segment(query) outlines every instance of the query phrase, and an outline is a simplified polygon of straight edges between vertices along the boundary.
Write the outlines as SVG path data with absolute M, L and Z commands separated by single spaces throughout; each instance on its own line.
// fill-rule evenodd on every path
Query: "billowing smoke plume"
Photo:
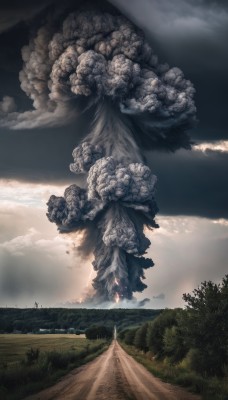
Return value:
M 85 252 L 92 249 L 94 256 L 93 267 L 98 272 L 93 284 L 99 299 L 108 300 L 131 299 L 134 292 L 143 290 L 146 286 L 142 281 L 145 269 L 153 266 L 153 262 L 144 256 L 151 243 L 144 235 L 144 228 L 157 228 L 154 218 L 157 211 L 157 207 L 154 199 L 156 179 L 146 164 L 141 150 L 165 148 L 173 151 L 181 147 L 190 148 L 189 138 L 185 132 L 192 124 L 195 118 L 194 89 L 190 81 L 185 79 L 182 71 L 178 68 L 171 68 L 166 64 L 159 64 L 157 57 L 145 39 L 143 32 L 116 11 L 100 11 L 91 7 L 70 13 L 55 32 L 54 23 L 42 27 L 28 45 L 22 49 L 24 65 L 20 75 L 21 87 L 32 100 L 41 124 L 50 123 L 50 118 L 59 123 L 60 119 L 67 123 L 75 106 L 79 106 L 94 113 L 90 132 L 82 142 L 73 152 L 74 161 L 69 167 L 73 173 L 85 175 L 86 183 L 85 188 L 81 188 L 74 184 L 66 189 L 63 197 L 51 196 L 48 205 L 48 217 L 51 222 L 55 222 L 61 232 L 84 231 L 84 244 L 80 245 Z M 13 127 L 22 127 L 19 116 L 14 113 L 17 118 L 9 118 Z
M 184 131 L 194 121 L 195 109 L 193 100 L 194 88 L 179 69 L 159 64 L 156 56 L 145 39 L 143 33 L 123 16 L 91 10 L 70 14 L 65 20 L 60 31 L 54 34 L 48 45 L 49 72 L 44 69 L 44 74 L 48 73 L 48 90 L 45 86 L 33 100 L 42 104 L 44 98 L 48 93 L 49 104 L 58 104 L 63 101 L 77 100 L 84 98 L 86 106 L 94 109 L 94 119 L 90 132 L 84 140 L 73 152 L 74 163 L 70 164 L 70 170 L 77 174 L 86 174 L 86 189 L 81 189 L 74 184 L 67 188 L 63 197 L 51 196 L 48 205 L 48 217 L 51 222 L 55 222 L 61 232 L 84 231 L 84 244 L 81 248 L 88 252 L 87 241 L 91 243 L 94 256 L 93 266 L 97 274 L 92 284 L 100 301 L 128 299 L 132 299 L 133 292 L 142 291 L 146 286 L 143 282 L 144 270 L 153 266 L 153 262 L 144 256 L 151 243 L 144 235 L 144 227 L 157 228 L 154 218 L 157 211 L 157 207 L 154 199 L 156 179 L 149 169 L 140 150 L 141 147 L 154 148 L 164 147 L 174 150 L 180 147 L 189 147 L 189 141 Z M 34 93 L 34 82 L 31 82 L 31 69 L 35 68 L 31 64 L 25 65 L 23 75 L 30 93 Z

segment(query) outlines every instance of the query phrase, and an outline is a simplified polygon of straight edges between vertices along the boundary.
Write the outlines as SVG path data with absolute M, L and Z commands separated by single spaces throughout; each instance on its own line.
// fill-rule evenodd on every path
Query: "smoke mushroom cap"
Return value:
M 56 24 L 54 18 L 38 30 L 37 35 L 30 40 L 29 44 L 22 49 L 23 67 L 19 76 L 22 90 L 32 99 L 35 112 L 14 113 L 10 107 L 7 118 L 3 118 L 2 123 L 15 128 L 26 127 L 26 119 L 37 118 L 37 124 L 53 124 L 67 123 L 75 114 L 72 110 L 72 104 L 80 106 L 82 97 L 86 100 L 88 107 L 106 98 L 114 104 L 132 123 L 135 128 L 135 135 L 139 140 L 142 135 L 141 145 L 152 148 L 161 147 L 175 150 L 181 147 L 189 147 L 190 143 L 183 131 L 190 128 L 195 121 L 194 87 L 178 67 L 171 68 L 166 64 L 160 64 L 150 45 L 147 41 L 142 31 L 138 28 L 125 17 L 117 13 L 101 11 L 93 6 L 79 10 L 68 15 L 61 24 Z M 34 121 L 32 126 L 37 126 Z M 179 134 L 175 133 L 180 128 Z

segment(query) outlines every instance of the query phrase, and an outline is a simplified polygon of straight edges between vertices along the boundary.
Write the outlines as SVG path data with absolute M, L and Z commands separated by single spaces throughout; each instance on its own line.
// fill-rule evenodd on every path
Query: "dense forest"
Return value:
M 136 327 L 147 321 L 152 320 L 160 314 L 161 310 L 143 309 L 113 309 L 109 310 L 99 309 L 77 309 L 55 308 L 29 308 L 25 309 L 11 308 L 0 308 L 0 333 L 11 333 L 16 332 L 27 333 L 29 332 L 38 333 L 40 329 L 45 330 L 49 330 L 53 333 L 60 329 L 67 331 L 74 329 L 77 333 L 83 332 L 91 326 L 96 325 L 104 325 L 109 328 L 113 328 L 115 324 L 119 331 L 127 327 Z
M 172 382 L 182 384 L 186 386 L 192 386 L 193 390 L 204 394 L 203 399 L 217 399 L 226 400 L 228 397 L 228 386 L 227 382 L 228 372 L 228 275 L 226 275 L 220 285 L 206 280 L 196 289 L 192 293 L 184 294 L 183 299 L 186 303 L 184 309 L 165 309 L 152 321 L 142 324 L 139 328 L 125 329 L 118 333 L 118 337 L 122 342 L 145 355 L 146 359 L 152 360 L 150 366 L 154 363 L 157 369 L 159 364 L 161 371 L 160 376 Z

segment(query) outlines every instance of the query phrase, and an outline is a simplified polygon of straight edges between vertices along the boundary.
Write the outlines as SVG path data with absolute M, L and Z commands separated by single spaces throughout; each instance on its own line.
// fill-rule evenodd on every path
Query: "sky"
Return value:
M 192 81 L 196 89 L 197 125 L 189 132 L 194 143 L 192 150 L 179 150 L 174 153 L 148 150 L 145 155 L 152 171 L 158 178 L 156 198 L 160 210 L 156 219 L 161 228 L 146 232 L 152 243 L 148 253 L 156 265 L 146 272 L 147 289 L 142 293 L 135 295 L 137 301 L 123 303 L 127 307 L 135 307 L 145 298 L 149 299 L 144 306 L 148 308 L 158 308 L 183 306 L 182 294 L 191 291 L 206 279 L 219 283 L 227 272 L 228 210 L 227 186 L 228 164 L 227 99 L 228 83 L 227 75 L 228 65 L 227 38 L 228 22 L 228 6 L 226 1 L 194 0 L 145 0 L 128 2 L 121 0 L 112 0 L 113 5 L 145 31 L 148 40 L 161 61 L 182 69 L 186 77 Z M 27 126 L 24 121 L 15 127 L 3 123 L 12 110 L 22 112 L 32 109 L 32 103 L 21 89 L 18 76 L 23 64 L 21 53 L 22 48 L 41 25 L 51 11 L 57 12 L 61 4 L 57 1 L 40 1 L 38 6 L 26 0 L 19 2 L 9 0 L 1 2 L 0 17 L 0 223 L 0 306 L 33 307 L 35 301 L 43 306 L 74 306 L 82 301 L 91 286 L 91 282 L 95 275 L 91 265 L 92 254 L 82 260 L 77 253 L 76 248 L 81 236 L 59 234 L 55 226 L 49 222 L 46 216 L 47 208 L 46 204 L 51 194 L 62 195 L 66 186 L 75 182 L 75 176 L 69 171 L 69 165 L 72 161 L 72 151 L 89 129 L 87 114 L 78 114 L 64 122 L 61 111 L 56 116 L 55 126 L 47 122 L 50 115 L 33 116 Z M 7 105 L 4 96 L 9 96 L 15 100 Z

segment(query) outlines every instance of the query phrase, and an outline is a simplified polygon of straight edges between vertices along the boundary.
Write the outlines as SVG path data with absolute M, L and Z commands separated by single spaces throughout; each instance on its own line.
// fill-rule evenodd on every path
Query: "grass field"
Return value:
M 84 337 L 72 334 L 0 334 L 0 399 L 9 400 L 21 400 L 27 396 L 53 384 L 62 376 L 74 368 L 86 363 L 90 361 L 107 349 L 110 342 L 103 339 L 97 340 L 89 340 Z
M 0 367 L 5 364 L 9 366 L 13 365 L 19 361 L 23 360 L 27 351 L 31 348 L 39 348 L 41 352 L 50 351 L 60 351 L 81 350 L 86 348 L 90 342 L 86 338 L 85 340 L 85 335 L 63 334 L 0 334 Z

